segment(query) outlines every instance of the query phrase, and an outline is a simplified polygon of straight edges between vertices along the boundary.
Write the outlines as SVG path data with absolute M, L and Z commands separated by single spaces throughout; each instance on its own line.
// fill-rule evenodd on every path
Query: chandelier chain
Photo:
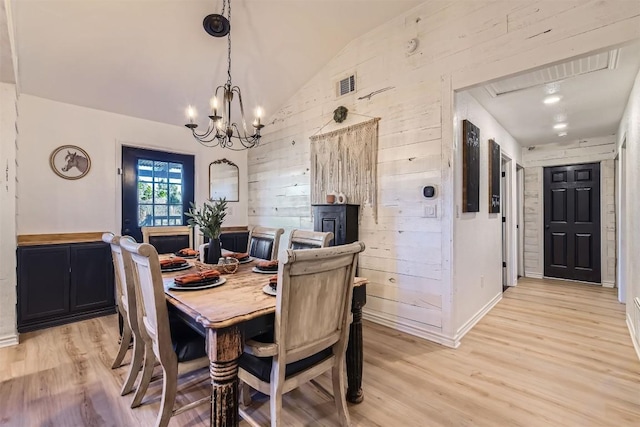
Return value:
M 227 83 L 231 86 L 231 31 L 229 31 L 228 36 L 228 79 Z M 231 21 L 231 1 L 229 0 L 228 7 L 228 18 L 229 24 Z M 226 3 L 226 0 L 223 2 Z

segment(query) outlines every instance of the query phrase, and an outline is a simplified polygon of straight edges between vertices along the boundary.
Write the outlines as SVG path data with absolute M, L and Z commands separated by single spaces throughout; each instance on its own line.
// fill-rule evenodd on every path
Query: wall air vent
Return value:
M 351 75 L 337 82 L 337 96 L 339 97 L 350 93 L 355 91 L 355 75 Z

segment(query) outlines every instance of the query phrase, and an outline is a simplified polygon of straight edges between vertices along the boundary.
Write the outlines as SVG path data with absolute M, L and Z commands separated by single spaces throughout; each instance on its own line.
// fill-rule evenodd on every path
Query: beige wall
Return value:
M 58 102 L 22 94 L 20 102 L 21 149 L 18 156 L 20 167 L 18 174 L 20 198 L 18 205 L 18 234 L 60 233 L 102 231 L 121 231 L 121 176 L 116 173 L 121 166 L 121 146 L 126 145 L 195 155 L 195 195 L 197 203 L 201 203 L 209 197 L 209 164 L 214 160 L 225 157 L 239 165 L 241 180 L 241 195 L 246 193 L 246 154 L 242 152 L 232 152 L 218 148 L 202 148 L 183 127 L 169 125 Z M 91 156 L 91 170 L 84 178 L 74 181 L 60 178 L 49 168 L 49 155 L 56 147 L 67 144 L 82 147 Z M 225 221 L 226 226 L 246 225 L 246 199 L 236 203 L 228 203 L 232 210 Z
M 454 112 L 453 91 L 640 37 L 640 3 L 625 1 L 538 1 L 458 2 L 430 1 L 351 42 L 274 115 L 265 131 L 262 146 L 249 152 L 249 223 L 296 228 L 311 228 L 309 161 L 309 137 L 329 122 L 324 131 L 330 131 L 367 119 L 359 115 L 381 117 L 379 129 L 378 176 L 379 221 L 375 223 L 370 206 L 363 207 L 360 236 L 368 247 L 360 259 L 360 273 L 370 279 L 365 317 L 386 325 L 451 346 L 456 346 L 457 325 L 469 322 L 454 316 L 454 300 L 469 296 L 455 294 L 453 273 L 454 173 L 453 132 Z M 351 73 L 357 76 L 357 92 L 340 98 L 335 97 L 335 82 Z M 351 111 L 348 120 L 340 125 L 330 122 L 333 110 L 342 104 Z M 420 189 L 426 183 L 438 186 L 438 196 L 433 202 L 422 199 Z M 406 41 L 415 37 L 419 39 L 418 51 L 409 55 L 405 52 Z M 436 206 L 437 218 L 424 218 L 426 205 Z M 394 88 L 369 98 L 357 99 L 385 87 Z M 478 301 L 480 307 L 491 301 Z

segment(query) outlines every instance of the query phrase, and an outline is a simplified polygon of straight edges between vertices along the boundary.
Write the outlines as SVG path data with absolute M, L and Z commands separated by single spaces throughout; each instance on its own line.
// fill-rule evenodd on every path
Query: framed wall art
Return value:
M 50 156 L 50 166 L 55 173 L 62 178 L 72 180 L 83 178 L 89 172 L 91 165 L 91 161 L 89 156 L 86 151 L 79 147 L 71 145 L 64 145 L 55 149 Z
M 462 208 L 463 212 L 479 212 L 479 193 L 480 171 L 480 129 L 467 120 L 463 120 L 462 138 L 463 154 L 463 193 Z
M 488 166 L 489 164 L 489 213 L 499 213 L 501 200 L 500 201 L 501 162 L 501 150 L 500 145 L 496 143 L 494 139 L 489 139 L 488 143 L 489 149 Z

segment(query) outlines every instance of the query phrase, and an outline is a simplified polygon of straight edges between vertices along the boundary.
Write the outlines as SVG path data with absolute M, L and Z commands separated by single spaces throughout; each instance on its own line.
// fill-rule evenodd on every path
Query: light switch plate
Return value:
M 424 210 L 424 217 L 429 218 L 437 218 L 437 206 L 435 205 L 425 205 Z

